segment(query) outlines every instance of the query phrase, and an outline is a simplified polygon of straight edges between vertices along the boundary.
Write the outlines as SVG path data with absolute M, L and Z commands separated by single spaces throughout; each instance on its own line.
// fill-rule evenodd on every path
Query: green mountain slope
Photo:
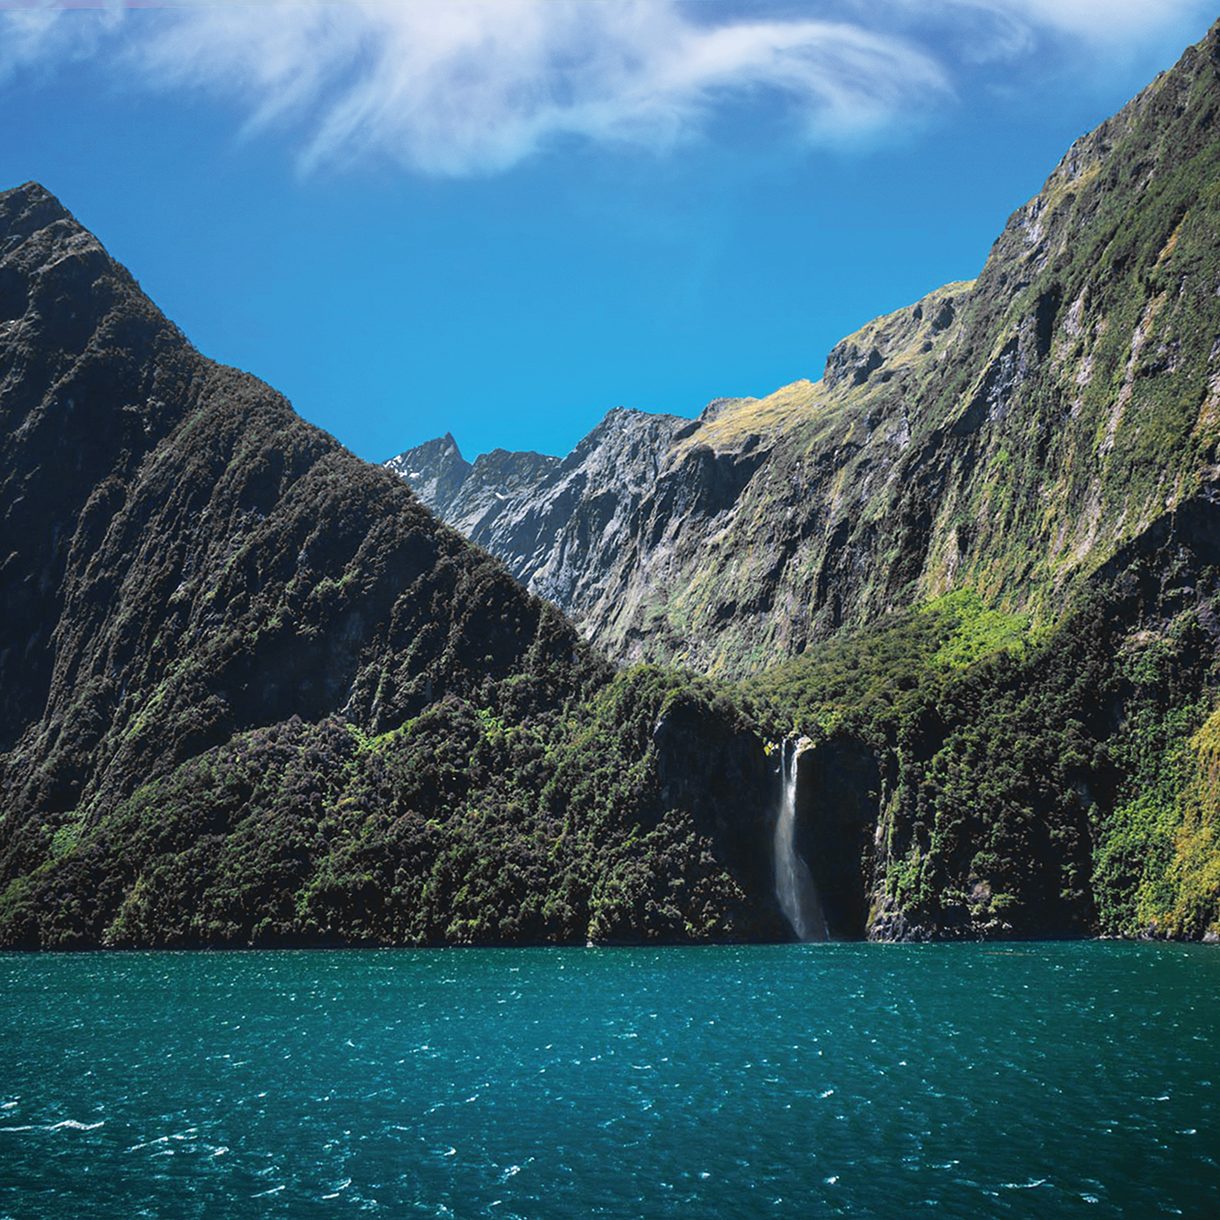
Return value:
M 783 934 L 761 863 L 724 847 L 736 831 L 709 786 L 741 767 L 759 796 L 738 822 L 765 817 L 770 781 L 759 743 L 728 709 L 706 730 L 726 748 L 706 780 L 665 797 L 666 751 L 690 750 L 691 723 L 665 745 L 664 692 L 644 702 L 653 719 L 604 756 L 633 778 L 628 785 L 587 756 L 609 674 L 553 607 L 524 593 L 496 561 L 435 520 L 394 474 L 356 460 L 255 378 L 202 359 L 86 231 L 45 191 L 32 184 L 0 196 L 0 944 L 71 944 L 518 940 Z M 663 833 L 673 869 L 701 868 L 685 894 L 656 857 L 639 866 L 625 844 Z M 636 869 L 653 908 L 622 906 L 620 868 Z M 571 770 L 579 763 L 603 779 L 595 789 Z
M 833 351 L 821 382 L 798 382 L 764 399 L 718 401 L 695 422 L 616 411 L 565 461 L 501 453 L 469 465 L 449 437 L 381 470 L 357 461 L 253 377 L 205 361 L 54 199 L 33 184 L 0 196 L 0 944 L 30 946 L 376 943 L 442 944 L 767 939 L 792 935 L 775 893 L 782 761 L 791 764 L 794 852 L 808 867 L 832 935 L 884 939 L 1085 935 L 1220 937 L 1216 712 L 1220 690 L 1220 269 L 1217 214 L 1220 35 L 1215 32 L 1113 120 L 1075 146 L 1038 198 L 1014 215 L 981 275 L 870 324 Z M 402 475 L 558 601 L 618 660 L 653 656 L 736 680 L 640 665 L 614 673 L 558 610 L 523 590 L 500 563 L 437 521 L 403 483 Z

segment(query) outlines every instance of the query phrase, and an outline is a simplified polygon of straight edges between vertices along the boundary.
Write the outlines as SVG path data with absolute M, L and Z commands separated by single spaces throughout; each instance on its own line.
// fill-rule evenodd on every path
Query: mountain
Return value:
M 97 792 L 125 793 L 133 777 L 174 762 L 243 728 L 297 714 L 314 718 L 341 711 L 376 732 L 401 721 L 448 692 L 464 692 L 520 672 L 526 657 L 571 663 L 572 633 L 550 606 L 522 595 L 501 569 L 437 523 L 394 478 L 353 458 L 254 378 L 203 360 L 141 294 L 135 284 L 47 193 L 32 185 L 0 197 L 0 231 L 3 235 L 0 427 L 4 478 L 0 502 L 7 542 L 1 590 L 7 646 L 0 655 L 0 747 L 39 761 L 8 773 L 6 791 L 30 790 L 65 807 L 89 802 Z
M 205 360 L 47 190 L 32 183 L 0 195 L 0 783 L 0 944 L 221 943 L 563 939 L 783 934 L 761 863 L 742 865 L 757 897 L 748 903 L 706 830 L 732 837 L 721 802 L 689 784 L 686 798 L 657 808 L 667 749 L 688 749 L 689 724 L 664 750 L 664 691 L 641 702 L 654 713 L 642 738 L 605 755 L 635 777 L 612 812 L 594 804 L 616 785 L 564 802 L 542 790 L 583 755 L 566 717 L 596 716 L 611 675 L 552 606 L 525 593 L 498 563 L 433 518 L 395 474 L 355 459 L 255 377 Z M 695 913 L 664 876 L 668 899 L 647 916 L 600 892 L 614 881 L 617 845 L 648 833 L 666 813 L 685 837 L 672 862 L 705 855 Z M 762 790 L 752 817 L 765 816 L 770 781 L 760 745 L 728 712 L 705 730 L 721 740 L 720 783 L 744 770 Z M 692 800 L 699 805 L 702 830 L 689 823 Z
M 1220 493 L 1216 455 L 1220 414 L 1220 32 L 1216 31 L 1114 119 L 1075 145 L 1040 195 L 1012 218 L 976 283 L 953 285 L 866 327 L 834 349 L 821 381 L 713 404 L 697 421 L 616 411 L 567 459 L 496 452 L 469 464 L 447 436 L 378 469 L 358 461 L 253 377 L 202 358 L 57 200 L 33 184 L 0 195 L 0 942 L 24 947 L 661 942 L 789 939 L 799 927 L 883 940 L 1113 935 L 1220 939 Z M 654 656 L 686 667 L 612 666 L 580 633 L 620 661 Z M 437 521 L 403 479 L 480 544 Z M 578 627 L 518 581 L 571 608 Z
M 439 516 L 453 518 L 457 529 L 473 539 L 483 518 L 490 516 L 512 494 L 535 487 L 544 475 L 559 465 L 559 458 L 528 452 L 515 453 L 499 450 L 480 456 L 473 465 L 463 458 L 451 434 L 429 442 L 388 461 L 385 465 L 406 480 L 422 501 Z
M 1215 236 L 1220 223 L 1217 40 L 1215 31 L 1118 114 L 1072 146 L 1039 194 L 1011 217 L 976 282 L 951 285 L 866 326 L 833 349 L 820 382 L 798 381 L 766 397 L 717 403 L 694 422 L 615 411 L 556 467 L 500 454 L 479 483 L 457 481 L 444 501 L 430 494 L 429 446 L 419 448 L 405 475 L 429 505 L 506 561 L 516 577 L 566 610 L 592 642 L 618 661 L 651 660 L 738 678 L 800 654 L 815 641 L 956 590 L 971 590 L 995 610 L 1024 613 L 1047 626 L 1121 550 L 1176 515 L 1209 514 L 1220 486 L 1220 263 Z M 464 489 L 484 496 L 476 513 Z
M 530 452 L 491 451 L 466 464 L 451 436 L 413 448 L 385 464 L 407 481 L 426 505 L 465 535 L 502 559 L 516 578 L 537 594 L 555 603 L 578 621 L 585 621 L 622 581 L 621 566 L 631 558 L 624 542 L 638 531 L 641 506 L 651 502 L 661 470 L 661 458 L 676 438 L 691 431 L 691 422 L 669 415 L 654 415 L 615 408 L 565 460 Z

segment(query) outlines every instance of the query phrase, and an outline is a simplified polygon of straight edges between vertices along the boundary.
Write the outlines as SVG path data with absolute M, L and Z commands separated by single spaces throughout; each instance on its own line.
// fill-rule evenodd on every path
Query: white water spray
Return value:
M 776 893 L 780 906 L 800 941 L 826 941 L 828 937 L 827 927 L 818 894 L 808 867 L 796 850 L 796 806 L 798 763 L 799 756 L 808 743 L 806 738 L 799 741 L 784 741 L 781 753 L 782 781 L 781 800 L 773 837 L 773 849 Z

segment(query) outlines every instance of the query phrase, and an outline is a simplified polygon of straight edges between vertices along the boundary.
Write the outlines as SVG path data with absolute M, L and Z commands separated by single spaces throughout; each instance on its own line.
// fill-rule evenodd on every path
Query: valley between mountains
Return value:
M 53 195 L 33 182 L 0 195 L 0 944 L 30 948 L 364 944 L 679 943 L 792 939 L 806 923 L 833 938 L 893 940 L 1093 936 L 1220 938 L 1220 30 L 1215 29 L 1114 117 L 1073 145 L 1037 196 L 1014 213 L 976 281 L 945 286 L 839 343 L 818 381 L 799 380 L 765 397 L 715 401 L 695 420 L 615 409 L 567 458 L 496 451 L 468 464 L 449 435 L 372 467 L 305 422 L 262 381 L 205 359 Z M 806 871 L 818 919 L 797 918 L 777 879 L 779 862 Z

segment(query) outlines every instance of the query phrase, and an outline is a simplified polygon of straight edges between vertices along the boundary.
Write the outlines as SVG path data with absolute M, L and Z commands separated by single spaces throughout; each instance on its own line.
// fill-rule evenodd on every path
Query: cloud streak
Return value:
M 640 0 L 600 3 L 578 0 L 451 0 L 435 3 L 201 7 L 188 11 L 133 50 L 151 80 L 214 90 L 245 99 L 256 127 L 277 122 L 296 123 L 309 133 L 302 159 L 307 166 L 372 156 L 389 157 L 414 170 L 454 175 L 503 169 L 564 139 L 665 148 L 698 134 L 720 109 L 749 94 L 772 93 L 808 132 L 828 136 L 868 131 L 908 104 L 949 89 L 943 70 L 933 58 L 903 39 L 878 35 L 851 23 L 824 20 L 698 21 L 672 2 Z
M 454 176 L 501 171 L 550 148 L 576 142 L 667 150 L 706 132 L 717 117 L 760 96 L 775 103 L 758 112 L 818 144 L 852 139 L 927 112 L 953 95 L 954 64 L 931 30 L 969 31 L 969 58 L 1020 55 L 1047 34 L 1097 41 L 1134 38 L 1199 8 L 1197 0 L 851 0 L 825 0 L 810 17 L 810 6 L 748 9 L 666 0 L 424 0 L 270 3 L 181 2 L 157 12 L 135 12 L 117 1 L 88 14 L 38 2 L 0 15 L 0 76 L 96 55 L 143 88 L 202 91 L 239 106 L 248 132 L 282 127 L 298 140 L 303 169 L 378 159 L 422 173 Z
M 1047 28 L 1095 43 L 1109 43 L 1143 35 L 1207 10 L 1200 0 L 952 0 L 959 5 L 978 9 L 1007 20 L 1024 23 L 1031 33 L 1041 28 Z
M 1051 50 L 1080 64 L 1095 63 L 1098 53 L 1109 55 L 1142 48 L 1150 36 L 1197 21 L 1199 35 L 1209 15 L 1207 0 L 878 0 L 893 12 L 901 12 L 911 26 L 928 31 L 938 29 L 954 33 L 968 60 L 991 62 L 1016 59 Z

